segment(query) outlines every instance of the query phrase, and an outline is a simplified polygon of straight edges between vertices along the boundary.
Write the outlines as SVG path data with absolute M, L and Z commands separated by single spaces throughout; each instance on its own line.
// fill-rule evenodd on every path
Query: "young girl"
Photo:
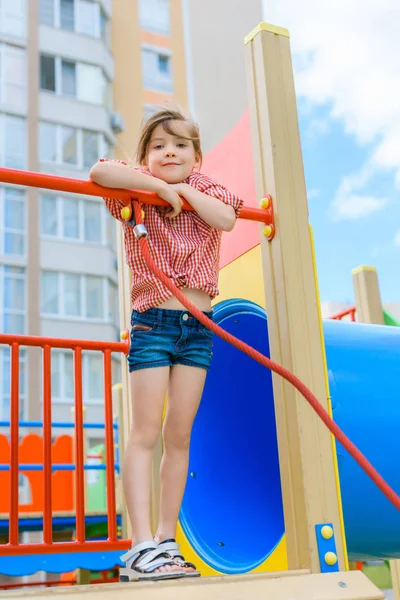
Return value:
M 106 205 L 111 214 L 123 224 L 126 261 L 132 272 L 132 297 L 131 342 L 128 360 L 132 391 L 132 428 L 125 452 L 123 468 L 123 480 L 126 503 L 133 530 L 132 548 L 121 558 L 127 565 L 120 572 L 121 580 L 154 579 L 199 575 L 194 565 L 185 561 L 175 540 L 177 522 L 187 477 L 191 429 L 200 401 L 212 354 L 212 333 L 191 315 L 147 267 L 131 226 L 121 218 L 122 200 L 105 198 Z M 144 221 L 153 258 L 164 272 L 196 307 L 212 318 L 211 301 L 217 294 L 219 255 L 222 231 L 232 231 L 243 203 L 241 199 L 213 180 L 197 171 L 201 164 L 202 156 L 198 126 L 176 109 L 162 109 L 148 119 L 143 128 L 137 150 L 137 169 L 120 162 L 102 159 L 93 166 L 90 173 L 91 181 L 110 188 L 133 188 L 151 191 L 170 204 L 166 209 L 146 204 Z M 168 404 L 162 428 L 163 452 L 160 474 L 161 489 L 159 526 L 153 539 L 150 524 L 150 499 L 152 454 L 159 436 L 166 393 L 168 393 Z M 183 197 L 195 211 L 181 211 Z

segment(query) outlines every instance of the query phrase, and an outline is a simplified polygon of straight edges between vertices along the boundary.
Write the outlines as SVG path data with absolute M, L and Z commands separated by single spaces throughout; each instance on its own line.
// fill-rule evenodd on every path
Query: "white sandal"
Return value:
M 195 571 L 184 571 L 183 574 L 184 577 L 199 577 L 201 574 L 196 568 L 194 564 L 185 560 L 184 556 L 180 553 L 179 545 L 174 538 L 165 540 L 158 545 L 158 549 L 162 551 L 167 553 L 176 565 L 180 567 L 187 568 L 193 568 Z
M 126 567 L 120 569 L 119 577 L 120 582 L 124 582 L 144 580 L 150 580 L 154 581 L 168 579 L 186 577 L 185 571 L 153 572 L 158 568 L 171 565 L 178 566 L 178 563 L 172 559 L 170 555 L 159 547 L 154 541 L 140 543 L 134 546 L 127 552 L 121 556 L 121 560 L 125 561 Z

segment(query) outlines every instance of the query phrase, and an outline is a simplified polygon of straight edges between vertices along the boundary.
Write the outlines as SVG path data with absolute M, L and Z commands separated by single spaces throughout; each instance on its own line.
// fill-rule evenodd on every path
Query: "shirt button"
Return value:
M 182 319 L 183 321 L 187 321 L 189 317 L 187 313 L 186 313 L 182 315 Z

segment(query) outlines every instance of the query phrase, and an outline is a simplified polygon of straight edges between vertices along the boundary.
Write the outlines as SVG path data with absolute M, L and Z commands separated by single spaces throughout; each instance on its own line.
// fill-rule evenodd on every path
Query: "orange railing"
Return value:
M 352 306 L 330 317 L 329 318 L 333 320 L 342 320 L 344 317 L 349 316 L 351 321 L 354 322 L 356 321 L 355 315 L 356 311 L 356 306 Z
M 89 181 L 84 181 L 33 172 L 12 169 L 0 168 L 0 181 L 8 183 L 39 188 L 49 189 L 73 193 L 104 197 L 110 197 L 110 189 L 99 185 Z M 145 204 L 150 204 L 162 206 L 168 206 L 167 202 L 161 199 L 154 193 L 142 190 L 112 189 L 112 197 L 124 201 L 126 205 L 130 205 L 132 199 L 136 199 Z M 269 224 L 273 218 L 271 207 L 267 208 L 261 208 L 243 207 L 238 218 L 246 220 L 256 221 Z M 184 200 L 183 209 L 191 211 L 195 210 Z
M 129 342 L 109 342 L 48 338 L 22 335 L 0 334 L 0 344 L 9 345 L 11 350 L 11 361 L 10 462 L 10 494 L 9 537 L 8 544 L 0 545 L 0 555 L 34 554 L 85 551 L 115 550 L 129 547 L 129 541 L 117 540 L 115 488 L 115 470 L 112 395 L 112 378 L 111 357 L 113 352 L 127 354 Z M 19 544 L 18 508 L 19 440 L 19 352 L 21 346 L 42 348 L 43 352 L 43 467 L 44 479 L 43 542 L 35 544 Z M 73 542 L 53 542 L 52 515 L 52 436 L 51 375 L 51 348 L 72 349 L 74 358 L 74 376 L 75 398 L 74 408 L 75 430 L 75 455 L 76 459 L 75 474 L 76 538 Z M 103 355 L 105 427 L 106 476 L 108 537 L 106 541 L 86 541 L 85 527 L 83 413 L 82 382 L 82 351 L 101 351 Z
M 0 545 L 0 555 L 11 555 L 113 550 L 129 548 L 130 540 L 117 540 L 114 465 L 111 372 L 111 352 L 128 352 L 128 341 L 119 343 L 97 342 L 0 334 L 0 344 L 8 344 L 11 349 L 11 375 L 10 462 L 10 515 L 8 544 Z M 19 444 L 19 352 L 20 346 L 34 346 L 43 348 L 43 446 L 44 497 L 43 542 L 36 544 L 19 544 L 18 506 Z M 51 424 L 51 348 L 63 348 L 72 349 L 74 354 L 75 404 L 75 450 L 76 460 L 75 473 L 76 539 L 72 542 L 53 543 L 52 518 L 52 462 L 51 445 L 52 441 Z M 97 350 L 103 352 L 104 362 L 104 380 L 106 471 L 108 526 L 108 539 L 104 541 L 86 541 L 85 532 L 84 493 L 84 470 L 82 380 L 82 350 Z M 109 196 L 111 190 L 89 181 L 83 181 L 32 172 L 0 168 L 0 182 L 95 196 Z M 112 189 L 112 197 L 123 201 L 126 206 L 131 207 L 132 198 L 144 203 L 166 206 L 167 204 L 153 193 L 140 190 Z M 264 209 L 244 207 L 239 215 L 241 219 L 256 221 L 270 225 L 270 240 L 273 234 L 273 219 L 272 204 L 268 196 L 263 203 Z M 185 200 L 183 208 L 187 210 L 194 210 Z

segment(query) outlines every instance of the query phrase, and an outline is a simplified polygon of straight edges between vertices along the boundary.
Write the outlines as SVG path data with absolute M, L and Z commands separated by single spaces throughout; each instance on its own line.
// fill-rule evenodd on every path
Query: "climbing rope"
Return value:
M 151 256 L 147 236 L 147 232 L 142 221 L 142 213 L 139 202 L 133 202 L 136 223 L 135 232 L 140 244 L 143 255 L 148 267 L 194 317 L 221 338 L 234 346 L 261 364 L 285 379 L 295 387 L 307 401 L 337 440 L 349 453 L 395 507 L 400 511 L 400 498 L 355 445 L 338 426 L 315 396 L 300 379 L 285 368 L 270 359 L 223 329 L 206 316 L 203 312 L 196 308 L 163 272 L 156 264 Z

